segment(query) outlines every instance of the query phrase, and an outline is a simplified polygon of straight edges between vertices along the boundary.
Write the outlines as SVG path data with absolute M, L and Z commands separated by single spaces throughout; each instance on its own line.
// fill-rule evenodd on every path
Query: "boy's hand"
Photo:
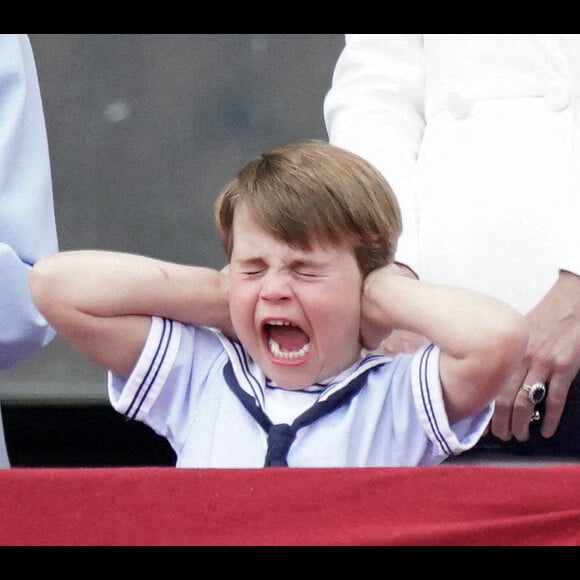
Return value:
M 420 335 L 408 331 L 400 330 L 394 330 L 391 334 L 381 342 L 377 350 L 379 352 L 391 356 L 401 353 L 413 353 L 428 342 L 426 338 Z M 413 271 L 403 264 L 394 263 L 390 268 L 391 274 L 417 279 L 417 277 Z
M 420 347 L 428 342 L 426 338 L 420 335 L 405 330 L 397 329 L 389 329 L 382 325 L 378 325 L 374 323 L 367 317 L 362 317 L 361 324 L 361 341 L 364 347 L 369 350 L 376 350 L 377 352 L 391 356 L 401 353 L 411 353 L 416 351 Z M 413 271 L 403 265 L 394 263 L 370 273 L 367 282 L 372 282 L 372 277 L 381 275 L 400 276 L 413 279 L 417 279 Z
M 229 297 L 230 286 L 229 269 L 229 263 L 220 270 L 221 280 L 221 287 L 224 294 Z M 227 320 L 220 326 L 220 330 L 226 335 L 233 340 L 237 340 L 237 335 L 235 332 L 231 322 L 231 318 L 228 316 Z
M 398 265 L 394 264 L 390 264 L 370 272 L 365 279 L 363 290 L 361 322 L 360 331 L 360 339 L 364 348 L 370 351 L 378 349 L 382 343 L 392 334 L 393 330 L 384 320 L 379 320 L 374 317 L 369 315 L 368 304 L 366 296 L 366 290 L 382 277 L 387 276 L 397 276 L 401 275 L 401 271 Z

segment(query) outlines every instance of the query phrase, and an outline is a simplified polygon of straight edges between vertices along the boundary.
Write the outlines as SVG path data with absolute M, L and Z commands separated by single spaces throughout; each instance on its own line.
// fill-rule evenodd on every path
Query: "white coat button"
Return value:
M 447 98 L 447 107 L 449 111 L 453 117 L 459 120 L 465 118 L 469 113 L 471 109 L 471 104 L 469 100 L 456 92 L 450 92 Z
M 544 101 L 547 108 L 555 112 L 563 111 L 570 105 L 570 92 L 568 84 L 564 81 L 553 81 L 547 85 L 544 97 Z

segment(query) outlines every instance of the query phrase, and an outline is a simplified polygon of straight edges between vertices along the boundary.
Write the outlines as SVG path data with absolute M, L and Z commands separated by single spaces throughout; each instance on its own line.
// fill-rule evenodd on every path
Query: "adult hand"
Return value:
M 527 393 L 522 388 L 523 384 L 532 385 L 539 382 L 549 385 L 545 403 L 545 414 L 542 419 L 541 430 L 542 437 L 552 437 L 558 428 L 570 386 L 580 367 L 580 276 L 561 270 L 558 280 L 541 301 L 527 315 L 530 337 L 525 361 L 496 399 L 496 406 L 491 425 L 491 431 L 497 438 L 507 441 L 513 436 L 521 442 L 529 438 L 530 419 L 534 410 L 534 405 L 528 399 Z

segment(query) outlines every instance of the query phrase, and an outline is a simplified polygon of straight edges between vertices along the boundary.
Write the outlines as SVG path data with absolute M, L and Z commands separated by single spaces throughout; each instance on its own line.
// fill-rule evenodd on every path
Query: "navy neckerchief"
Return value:
M 248 393 L 240 386 L 233 369 L 231 361 L 229 359 L 222 372 L 229 387 L 246 409 L 254 418 L 267 434 L 267 449 L 264 467 L 287 466 L 287 455 L 299 429 L 310 424 L 320 417 L 328 414 L 347 403 L 359 392 L 366 382 L 367 374 L 375 365 L 368 368 L 356 376 L 346 385 L 323 400 L 318 401 L 295 419 L 291 426 L 285 423 L 274 424 L 261 408 L 255 398 Z

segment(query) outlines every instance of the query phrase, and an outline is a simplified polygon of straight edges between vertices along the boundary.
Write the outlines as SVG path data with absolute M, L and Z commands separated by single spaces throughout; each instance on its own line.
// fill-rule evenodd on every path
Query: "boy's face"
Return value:
M 236 209 L 234 220 L 233 250 L 230 262 L 230 307 L 233 326 L 239 339 L 266 375 L 280 386 L 289 389 L 300 389 L 336 374 L 354 363 L 359 357 L 361 346 L 359 337 L 362 275 L 351 249 L 346 246 L 327 246 L 315 245 L 307 251 L 292 247 L 270 235 L 256 225 L 243 205 Z

